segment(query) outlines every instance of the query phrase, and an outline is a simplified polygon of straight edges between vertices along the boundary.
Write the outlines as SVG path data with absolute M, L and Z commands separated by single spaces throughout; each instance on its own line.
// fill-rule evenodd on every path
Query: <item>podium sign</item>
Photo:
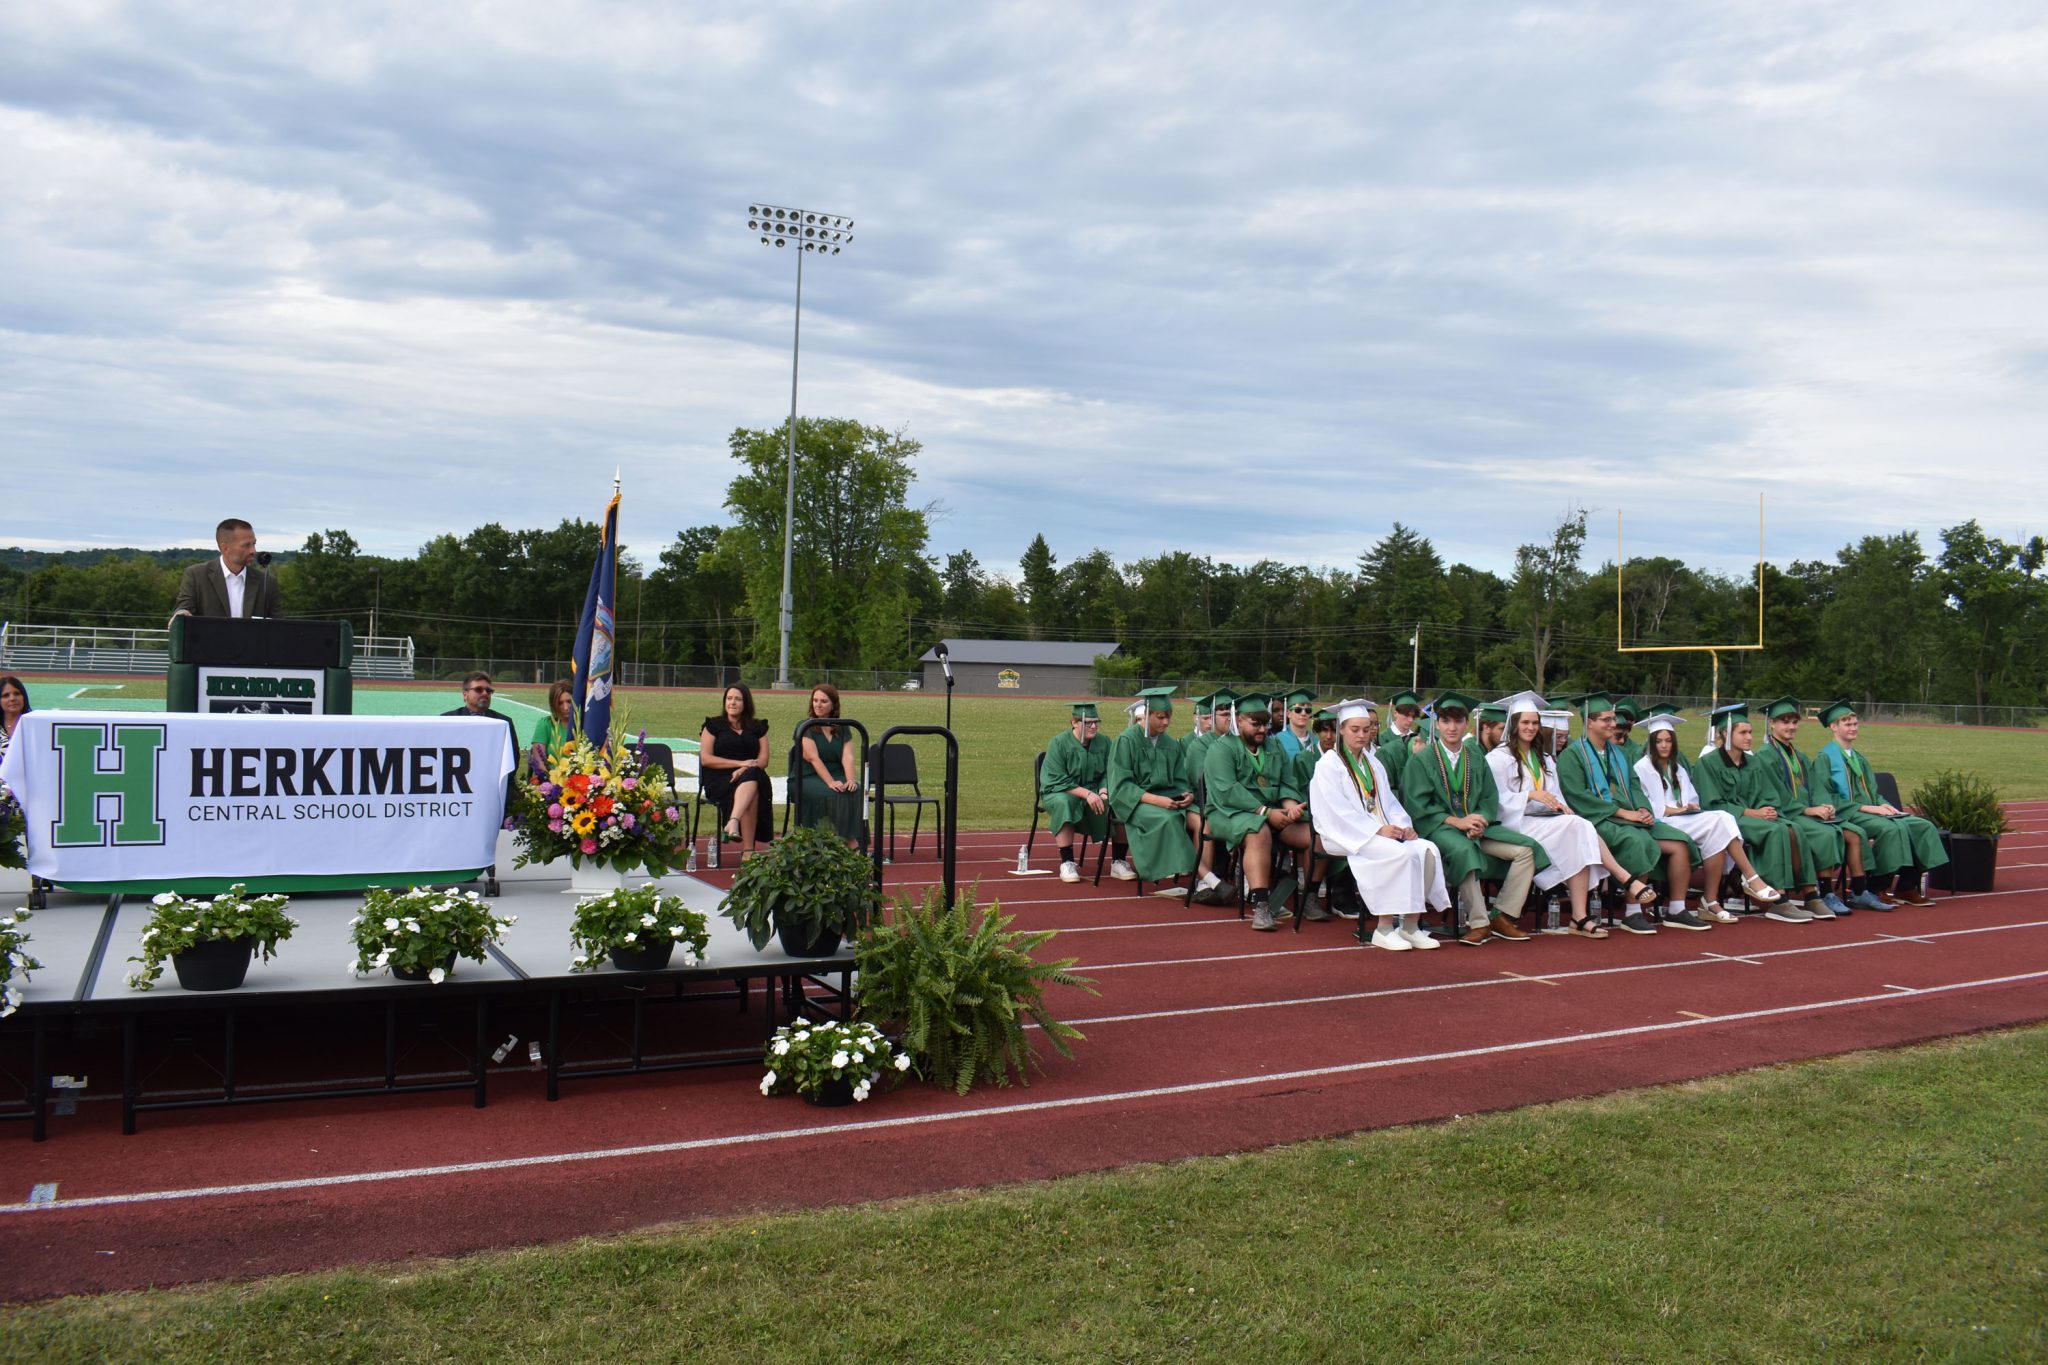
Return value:
M 324 714 L 324 670 L 271 668 L 253 671 L 245 668 L 204 665 L 197 670 L 199 709 L 207 714 Z
M 461 717 L 302 716 L 286 722 L 259 715 L 44 711 L 24 714 L 0 766 L 0 775 L 23 805 L 30 872 L 77 891 L 138 893 L 216 891 L 240 880 L 254 889 L 326 889 L 466 880 L 493 862 L 514 755 L 509 726 Z

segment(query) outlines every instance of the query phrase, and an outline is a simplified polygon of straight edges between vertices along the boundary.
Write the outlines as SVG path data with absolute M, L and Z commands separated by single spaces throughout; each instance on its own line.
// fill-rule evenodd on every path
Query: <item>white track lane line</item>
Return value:
M 1916 989 L 1808 1002 L 1699 1018 L 1390 1058 L 1093 1095 L 985 1106 L 958 1111 L 536 1156 L 238 1184 L 85 1197 L 38 1205 L 23 1203 L 0 1205 L 0 1215 L 125 1206 L 496 1172 L 773 1143 L 795 1139 L 908 1128 L 1299 1082 L 1408 1066 L 1540 1050 L 1877 1003 L 2048 979 L 2048 970 Z
M 1065 1020 L 1074 1026 L 1145 1021 L 1355 1001 L 1524 983 L 1529 977 L 1500 977 L 1395 987 L 1306 997 L 1272 999 Z M 1739 958 L 1710 951 L 1693 958 L 1545 973 L 1545 981 L 1554 982 L 1738 962 L 1760 966 L 1763 960 L 1882 946 L 1898 941 L 1880 938 L 1814 945 L 1752 953 Z M 1988 926 L 1923 936 L 1928 939 L 2031 928 L 2048 928 L 2048 920 L 2003 926 Z M 1075 971 L 1097 970 L 1077 964 Z

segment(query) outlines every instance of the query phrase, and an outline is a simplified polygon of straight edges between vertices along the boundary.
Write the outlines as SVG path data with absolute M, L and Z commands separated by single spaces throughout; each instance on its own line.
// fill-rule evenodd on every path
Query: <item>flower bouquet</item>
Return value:
M 596 970 L 607 957 L 621 970 L 644 971 L 664 968 L 679 949 L 683 967 L 699 965 L 709 940 L 707 917 L 689 908 L 681 897 L 664 893 L 653 883 L 581 899 L 577 906 L 570 936 L 578 951 L 570 969 L 577 972 Z
M 841 1024 L 803 1021 L 778 1028 L 763 1055 L 767 1071 L 759 1086 L 764 1096 L 797 1091 L 813 1104 L 839 1105 L 866 1100 L 878 1080 L 907 1072 L 911 1066 L 909 1054 L 896 1051 L 881 1031 L 869 1023 Z
M 25 814 L 21 805 L 4 783 L 0 783 L 0 867 L 26 868 L 25 843 Z
M 285 913 L 289 901 L 282 893 L 251 896 L 240 882 L 215 898 L 187 898 L 170 891 L 153 897 L 154 909 L 141 937 L 142 954 L 128 960 L 141 965 L 126 975 L 126 984 L 137 991 L 147 991 L 161 978 L 165 961 L 171 961 L 181 984 L 187 990 L 233 989 L 241 984 L 254 953 L 269 961 L 277 943 L 290 937 L 298 924 Z
M 357 958 L 349 967 L 357 976 L 387 969 L 400 980 L 440 983 L 452 975 L 457 956 L 484 962 L 486 946 L 499 940 L 505 930 L 516 923 L 516 916 L 493 916 L 476 891 L 437 890 L 428 886 L 406 890 L 374 889 L 366 893 L 360 913 L 350 921 Z
M 7 916 L 0 916 L 0 1019 L 10 1015 L 19 1007 L 24 997 L 19 983 L 28 981 L 33 970 L 41 969 L 43 964 L 25 951 L 30 936 L 21 930 L 21 923 L 31 916 L 26 908 L 19 908 Z
M 688 836 L 666 773 L 658 768 L 644 770 L 636 748 L 617 736 L 603 749 L 578 735 L 541 766 L 537 763 L 518 783 L 513 805 L 513 823 L 519 850 L 516 866 L 565 858 L 579 868 L 587 861 L 622 873 L 643 867 L 653 877 L 683 866 Z

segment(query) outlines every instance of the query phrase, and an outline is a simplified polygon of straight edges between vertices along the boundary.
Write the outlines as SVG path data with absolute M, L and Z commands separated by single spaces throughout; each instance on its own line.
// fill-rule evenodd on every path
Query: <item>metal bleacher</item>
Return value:
M 168 666 L 168 629 L 156 628 L 56 626 L 0 622 L 0 671 L 19 673 L 165 674 Z M 356 640 L 351 676 L 366 680 L 412 680 L 415 676 L 415 645 L 411 637 L 367 637 Z

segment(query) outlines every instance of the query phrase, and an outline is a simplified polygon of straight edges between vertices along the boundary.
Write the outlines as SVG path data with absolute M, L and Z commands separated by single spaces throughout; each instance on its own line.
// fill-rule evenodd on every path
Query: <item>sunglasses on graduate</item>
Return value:
M 484 695 L 494 695 L 494 687 L 477 685 L 469 687 L 467 691 L 475 693 L 480 693 Z
M 1292 713 L 1298 715 L 1308 715 L 1312 713 L 1312 708 L 1307 706 L 1297 706 L 1290 709 Z

